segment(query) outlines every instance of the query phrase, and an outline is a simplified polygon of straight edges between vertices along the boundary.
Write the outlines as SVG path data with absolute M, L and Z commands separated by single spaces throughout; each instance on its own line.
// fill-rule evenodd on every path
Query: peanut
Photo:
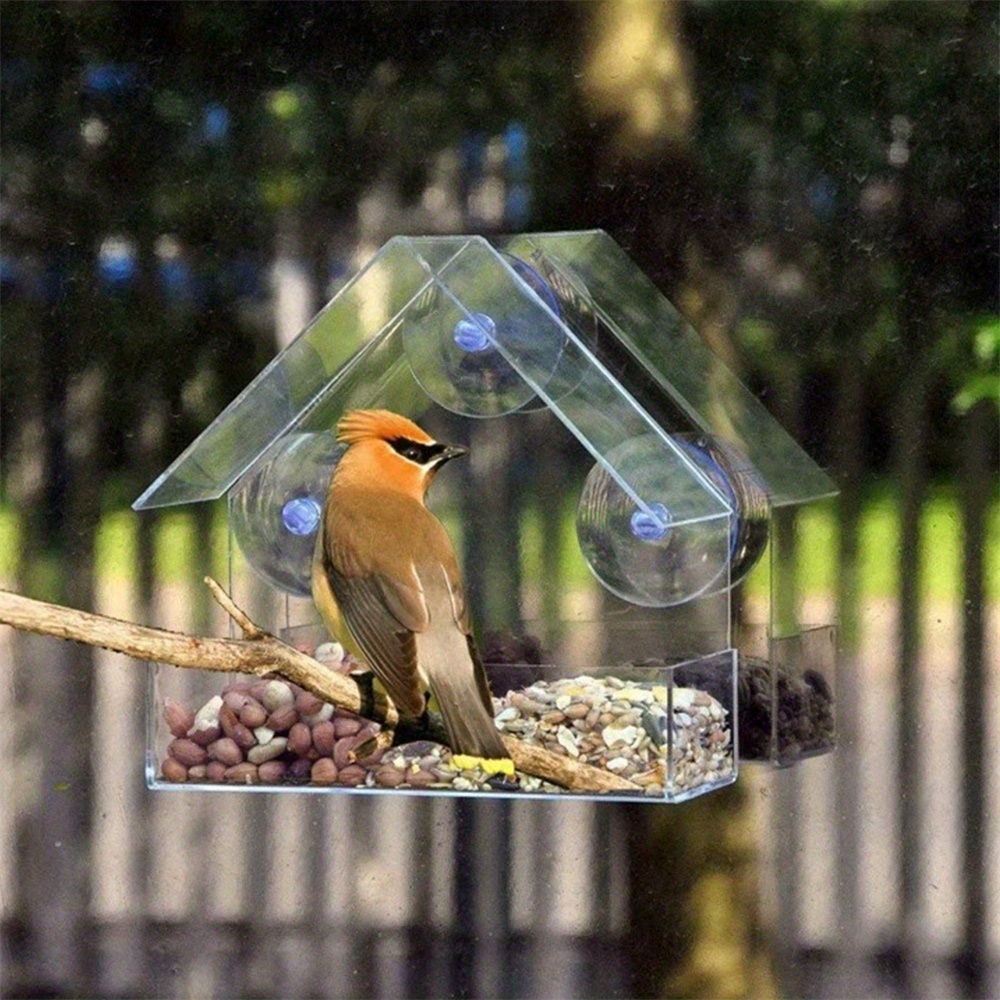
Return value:
M 173 783 L 182 783 L 187 781 L 188 775 L 188 768 L 174 757 L 168 756 L 163 761 L 161 765 L 161 770 L 163 778 L 167 781 Z
M 310 774 L 311 781 L 315 784 L 322 785 L 331 785 L 336 783 L 338 775 L 337 769 L 332 760 L 328 757 L 324 757 L 317 760 L 312 766 Z
M 359 717 L 343 716 L 337 714 L 334 718 L 333 723 L 336 733 L 337 740 L 356 735 L 362 727 L 362 721 Z
M 288 704 L 279 707 L 270 713 L 264 724 L 276 733 L 287 733 L 299 720 L 299 715 L 293 704 Z
M 259 765 L 258 772 L 261 783 L 266 784 L 276 784 L 281 782 L 284 778 L 287 770 L 287 766 L 284 761 L 278 760 L 270 760 Z
M 265 724 L 268 716 L 268 712 L 262 704 L 253 699 L 249 699 L 239 713 L 239 721 L 250 730 L 254 729 Z
M 224 780 L 229 783 L 246 784 L 255 784 L 259 783 L 259 773 L 256 765 L 248 762 L 243 762 L 234 766 L 227 768 L 224 775 Z
M 241 749 L 247 750 L 256 744 L 256 739 L 252 731 L 238 721 L 233 727 L 231 737 Z
M 168 747 L 169 755 L 186 767 L 205 763 L 207 756 L 206 750 L 192 739 L 182 738 L 172 740 Z
M 320 754 L 324 756 L 329 756 L 333 754 L 335 741 L 335 733 L 334 724 L 329 721 L 318 722 L 313 728 L 312 733 L 313 745 Z
M 208 746 L 208 756 L 228 767 L 234 766 L 244 759 L 243 751 L 237 743 L 230 737 L 222 737 Z
M 351 786 L 356 786 L 364 782 L 367 774 L 364 768 L 356 764 L 350 764 L 338 772 L 338 780 L 340 784 Z
M 297 756 L 303 757 L 308 753 L 312 746 L 312 734 L 308 725 L 301 722 L 297 722 L 288 730 L 288 749 Z
M 164 718 L 169 730 L 174 737 L 180 738 L 185 736 L 194 724 L 194 712 L 186 706 L 178 702 L 167 699 L 164 709 Z

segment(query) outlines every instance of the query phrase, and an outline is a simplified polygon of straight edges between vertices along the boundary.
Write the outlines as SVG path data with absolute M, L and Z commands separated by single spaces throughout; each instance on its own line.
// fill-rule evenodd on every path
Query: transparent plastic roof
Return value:
M 279 353 L 239 395 L 133 504 L 136 510 L 217 499 L 226 493 L 260 456 L 324 390 L 344 377 L 356 355 L 400 314 L 431 277 L 425 261 L 398 240 L 391 241 L 327 305 L 289 346 Z
M 776 503 L 791 503 L 835 492 L 832 484 L 739 381 L 719 362 L 679 314 L 606 234 L 595 231 L 575 234 L 534 234 L 510 238 L 502 252 L 481 237 L 395 237 L 379 253 L 135 501 L 136 510 L 212 499 L 225 495 L 253 465 L 288 434 L 331 429 L 342 412 L 354 406 L 387 406 L 416 417 L 432 400 L 457 413 L 483 420 L 541 404 L 549 408 L 655 523 L 660 495 L 644 498 L 641 478 L 615 466 L 616 449 L 641 436 L 671 486 L 673 523 L 730 516 L 731 501 L 668 432 L 675 429 L 654 417 L 642 394 L 633 393 L 601 343 L 610 337 L 634 361 L 635 375 L 669 399 L 695 428 L 719 435 L 742 448 L 762 475 Z M 559 304 L 576 297 L 599 326 L 583 328 Z M 549 277 L 562 294 L 552 295 Z
M 562 279 L 588 294 L 601 322 L 655 385 L 695 427 L 739 447 L 767 485 L 772 507 L 804 502 L 837 493 L 837 487 L 711 349 L 690 324 L 606 232 L 597 230 L 572 233 L 517 235 L 507 240 L 503 248 L 514 256 L 559 274 Z

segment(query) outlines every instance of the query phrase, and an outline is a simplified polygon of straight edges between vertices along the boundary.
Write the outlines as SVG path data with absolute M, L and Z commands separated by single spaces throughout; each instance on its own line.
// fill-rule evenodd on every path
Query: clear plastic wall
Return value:
M 776 581 L 772 515 L 833 491 L 829 482 L 604 233 L 517 236 L 498 248 L 478 237 L 394 238 L 371 263 L 136 502 L 138 508 L 228 498 L 233 596 L 258 622 L 312 652 L 325 640 L 310 598 L 309 576 L 316 529 L 330 474 L 341 453 L 333 431 L 340 416 L 354 408 L 385 408 L 407 415 L 437 439 L 469 449 L 436 477 L 427 500 L 452 537 L 461 565 L 481 651 L 491 678 L 499 727 L 518 727 L 570 757 L 590 740 L 602 766 L 638 779 L 635 794 L 675 802 L 733 781 L 737 766 L 737 644 L 753 647 L 768 672 L 770 707 L 778 711 L 776 664 L 809 683 L 809 664 L 833 644 L 776 615 L 788 599 L 770 589 L 741 628 L 742 580 L 765 564 Z M 177 709 L 173 735 L 164 721 L 152 732 L 151 781 L 163 783 L 162 761 L 184 720 Z M 195 712 L 220 694 L 217 676 L 198 694 L 185 693 L 184 710 Z M 803 749 L 780 741 L 772 720 L 766 759 L 789 759 Z M 178 671 L 158 669 L 153 709 L 172 695 Z M 696 781 L 681 765 L 680 745 L 703 748 Z M 475 780 L 460 777 L 413 786 L 476 792 Z M 377 760 L 359 782 L 356 769 L 345 787 L 382 788 Z M 208 777 L 208 761 L 189 765 L 181 788 Z M 280 780 L 253 787 L 338 787 Z M 294 764 L 288 745 L 271 760 Z

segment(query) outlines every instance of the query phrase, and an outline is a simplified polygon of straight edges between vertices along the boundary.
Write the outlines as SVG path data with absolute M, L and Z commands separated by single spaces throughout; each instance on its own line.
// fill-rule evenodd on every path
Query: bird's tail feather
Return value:
M 464 678 L 456 680 L 446 676 L 431 678 L 431 689 L 438 707 L 441 712 L 453 752 L 461 758 L 477 758 L 467 764 L 479 763 L 488 772 L 513 772 L 510 756 L 496 727 L 493 717 L 484 707 L 477 690 Z M 465 766 L 462 761 L 455 761 L 461 766 Z
M 453 753 L 452 763 L 464 770 L 478 766 L 489 774 L 501 774 L 515 779 L 514 766 L 495 723 L 489 686 L 484 668 L 471 637 L 454 622 L 453 595 L 440 596 L 439 605 L 434 603 L 439 594 L 429 587 L 425 592 L 431 622 L 448 624 L 416 633 L 417 654 L 433 698 L 442 715 Z

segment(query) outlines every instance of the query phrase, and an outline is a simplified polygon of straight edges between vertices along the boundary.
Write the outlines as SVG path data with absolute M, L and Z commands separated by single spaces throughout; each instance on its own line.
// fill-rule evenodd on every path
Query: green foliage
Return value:
M 1000 408 L 1000 319 L 996 316 L 982 317 L 972 328 L 972 346 L 973 368 L 966 377 L 961 387 L 952 400 L 952 406 L 959 414 L 965 414 L 980 401 L 989 400 Z
M 0 506 L 0 579 L 6 587 L 12 586 L 18 575 L 21 549 L 20 542 L 20 529 L 19 518 L 14 510 L 5 506 Z
M 922 513 L 922 568 L 924 593 L 930 599 L 952 601 L 960 594 L 962 529 L 959 505 L 954 487 L 939 486 L 934 490 Z M 898 501 L 888 483 L 869 491 L 860 520 L 860 547 L 859 585 L 862 598 L 891 598 L 897 591 L 899 519 Z M 800 525 L 798 581 L 805 595 L 832 594 L 836 584 L 838 526 L 835 500 L 807 507 Z M 156 531 L 155 560 L 157 578 L 166 584 L 190 583 L 194 575 L 196 538 L 193 517 L 189 512 L 176 511 L 160 517 Z M 96 572 L 101 579 L 133 579 L 137 565 L 137 522 L 140 515 L 119 508 L 108 512 L 101 520 L 96 549 Z M 10 506 L 0 507 L 0 579 L 10 584 L 17 578 L 22 530 L 21 519 Z M 562 517 L 563 537 L 559 544 L 565 562 L 559 576 L 568 589 L 590 583 L 591 578 L 575 552 L 573 510 Z M 987 521 L 986 572 L 987 594 L 991 601 L 1000 600 L 1000 505 L 992 504 Z M 224 506 L 218 505 L 212 524 L 212 573 L 225 580 L 228 538 Z M 530 521 L 522 549 L 525 579 L 539 579 L 542 540 L 538 523 Z M 751 593 L 763 593 L 767 586 L 766 574 L 754 574 L 749 581 Z M 460 525 L 448 525 L 458 534 Z
M 891 482 L 877 482 L 866 489 L 858 527 L 859 536 L 857 577 L 860 599 L 891 599 L 899 592 L 900 496 Z M 921 513 L 921 583 L 924 596 L 933 601 L 955 601 L 962 590 L 962 530 L 961 509 L 954 486 L 941 484 L 934 487 Z M 837 501 L 831 500 L 809 505 L 804 509 L 799 520 L 796 576 L 802 595 L 832 595 L 835 591 L 839 568 L 838 546 L 840 530 Z M 1000 599 L 1000 504 L 993 503 L 987 516 L 986 591 L 991 602 Z M 751 596 L 764 597 L 768 591 L 769 581 L 766 564 L 761 564 L 748 580 L 747 587 Z

